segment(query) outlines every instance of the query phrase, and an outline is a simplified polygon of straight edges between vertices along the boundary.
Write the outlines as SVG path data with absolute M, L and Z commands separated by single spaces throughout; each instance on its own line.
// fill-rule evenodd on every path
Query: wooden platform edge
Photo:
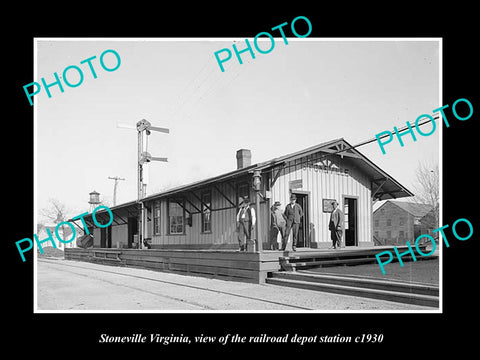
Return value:
M 71 260 L 93 262 L 106 265 L 129 266 L 143 268 L 158 271 L 163 271 L 195 276 L 207 276 L 220 279 L 264 284 L 269 272 L 280 270 L 280 265 L 277 258 L 272 257 L 262 258 L 261 253 L 242 253 L 231 251 L 214 251 L 210 252 L 206 251 L 162 251 L 122 249 L 80 249 L 74 248 L 65 250 L 64 259 Z

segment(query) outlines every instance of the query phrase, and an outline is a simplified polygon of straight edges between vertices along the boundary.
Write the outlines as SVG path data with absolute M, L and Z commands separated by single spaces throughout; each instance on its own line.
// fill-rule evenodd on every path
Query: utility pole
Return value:
M 113 206 L 117 205 L 116 204 L 116 200 L 117 186 L 119 180 L 124 180 L 126 179 L 122 178 L 115 176 L 117 177 L 108 177 L 108 179 L 116 180 L 115 181 L 114 185 L 113 202 Z

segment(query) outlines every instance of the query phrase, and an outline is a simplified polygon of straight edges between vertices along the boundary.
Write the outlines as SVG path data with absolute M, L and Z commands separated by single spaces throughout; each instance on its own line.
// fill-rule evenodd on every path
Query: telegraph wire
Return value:
M 361 142 L 336 151 L 330 152 L 326 154 L 321 156 L 317 159 L 315 160 L 321 160 L 329 157 L 333 155 L 337 154 L 363 146 L 373 142 L 377 141 L 377 139 L 381 139 L 387 136 L 393 135 L 395 133 L 390 132 L 390 134 L 386 134 L 381 136 L 372 138 Z M 406 125 L 402 128 L 397 128 L 397 131 L 399 134 L 404 131 L 411 128 L 411 125 Z M 431 122 L 430 118 L 429 120 L 422 121 L 415 125 L 417 128 L 427 123 Z M 438 120 L 439 118 L 439 114 L 436 114 L 432 116 L 434 120 Z
M 239 66 L 235 72 L 230 72 L 226 77 L 225 74 L 220 74 L 217 78 L 197 99 L 190 107 L 190 112 L 186 113 L 185 117 L 190 117 L 193 112 L 195 108 L 200 102 L 205 100 L 213 95 L 226 88 L 244 71 L 244 67 Z
M 208 67 L 211 61 L 207 61 L 202 68 L 197 74 L 183 89 L 180 93 L 178 97 L 179 101 L 172 107 L 174 108 L 168 117 L 174 117 L 180 110 L 192 97 L 198 89 L 201 84 L 203 84 L 210 76 L 213 71 L 213 68 L 209 70 L 205 77 L 202 81 L 200 85 L 193 85 L 199 79 L 203 76 L 203 74 Z M 189 93 L 192 88 L 190 95 L 185 95 L 185 93 Z
M 390 135 L 394 135 L 391 131 L 389 135 L 388 133 L 377 138 L 377 137 L 367 140 L 340 151 L 337 152 L 340 152 L 356 148 L 365 145 L 383 138 Z M 406 125 L 402 128 L 397 128 L 397 131 L 399 134 L 404 131 L 411 128 L 411 125 Z M 417 128 L 427 123 L 431 122 L 431 120 L 429 119 L 415 125 Z M 432 116 L 434 120 L 438 120 L 439 118 L 439 114 L 434 114 L 436 115 Z
M 216 67 L 213 61 L 207 60 L 207 61 L 202 68 L 192 80 L 183 88 L 182 92 L 184 92 L 190 88 L 194 90 L 188 95 L 184 96 L 183 102 L 168 116 L 173 119 L 173 118 L 178 115 L 188 102 L 190 103 L 185 110 L 183 116 L 186 118 L 190 117 L 198 103 L 214 94 L 215 93 L 228 87 L 243 71 L 245 67 L 242 67 L 242 64 L 238 64 L 238 69 L 234 72 L 230 71 L 227 73 L 218 73 L 216 77 L 212 79 L 212 74 L 216 68 Z M 366 145 L 392 135 L 394 134 L 391 132 L 380 136 L 369 139 L 343 149 L 328 154 L 331 155 L 339 153 Z M 397 133 L 399 134 L 411 128 L 408 124 L 400 128 L 397 127 Z M 432 121 L 428 119 L 414 125 L 416 128 Z M 206 72 L 205 76 L 197 85 L 193 85 L 197 80 L 202 78 L 204 72 Z M 438 113 L 432 116 L 434 120 L 439 120 L 439 115 Z M 251 63 L 250 58 L 244 62 L 244 65 Z M 223 81 L 224 84 L 220 87 L 216 86 Z M 210 68 L 207 72 L 206 70 L 210 64 Z M 180 95 L 177 99 L 181 99 Z

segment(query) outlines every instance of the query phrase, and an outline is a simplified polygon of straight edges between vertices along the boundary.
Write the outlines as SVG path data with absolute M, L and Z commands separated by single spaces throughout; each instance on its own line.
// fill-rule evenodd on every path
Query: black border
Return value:
M 7 85 L 3 93 L 8 114 L 4 121 L 3 161 L 6 178 L 4 185 L 4 214 L 6 234 L 4 241 L 4 297 L 7 301 L 9 318 L 5 323 L 7 349 L 19 351 L 27 346 L 41 355 L 54 356 L 51 349 L 55 347 L 57 356 L 82 355 L 94 356 L 105 349 L 111 355 L 117 351 L 133 350 L 136 356 L 148 355 L 147 350 L 156 356 L 194 350 L 210 355 L 227 352 L 241 353 L 247 347 L 243 344 L 229 346 L 207 345 L 98 344 L 99 334 L 128 335 L 135 333 L 170 333 L 194 336 L 200 334 L 220 336 L 226 333 L 237 333 L 244 336 L 260 334 L 279 335 L 299 333 L 304 335 L 325 334 L 358 335 L 362 333 L 384 333 L 384 341 L 380 344 L 319 344 L 302 346 L 270 344 L 250 345 L 248 352 L 253 356 L 263 354 L 250 352 L 265 349 L 286 355 L 290 350 L 295 354 L 314 350 L 319 356 L 331 351 L 341 354 L 347 348 L 357 353 L 391 355 L 382 350 L 399 351 L 410 357 L 419 345 L 427 356 L 458 346 L 464 352 L 475 345 L 476 334 L 469 321 L 476 312 L 475 291 L 478 215 L 474 210 L 476 201 L 475 126 L 480 109 L 475 81 L 479 79 L 475 35 L 478 23 L 474 16 L 477 11 L 473 5 L 459 3 L 420 8 L 418 3 L 384 3 L 379 7 L 363 3 L 354 4 L 342 3 L 336 8 L 319 3 L 295 9 L 291 4 L 276 4 L 260 11 L 259 4 L 236 3 L 200 4 L 197 10 L 187 3 L 182 4 L 183 9 L 174 10 L 171 4 L 137 2 L 133 4 L 120 3 L 47 6 L 43 4 L 24 5 L 24 9 L 9 8 L 14 20 L 3 24 L 6 43 L 3 59 L 6 63 Z M 451 224 L 458 218 L 468 218 L 474 226 L 474 236 L 466 242 L 450 240 L 450 248 L 444 250 L 444 314 L 149 314 L 33 314 L 33 252 L 26 255 L 26 263 L 21 263 L 14 241 L 32 236 L 33 208 L 33 111 L 26 100 L 22 87 L 33 80 L 33 37 L 250 37 L 300 15 L 308 17 L 314 27 L 310 37 L 443 37 L 443 104 L 451 104 L 458 98 L 468 98 L 474 106 L 474 117 L 464 122 L 453 120 L 450 128 L 443 131 L 443 224 Z

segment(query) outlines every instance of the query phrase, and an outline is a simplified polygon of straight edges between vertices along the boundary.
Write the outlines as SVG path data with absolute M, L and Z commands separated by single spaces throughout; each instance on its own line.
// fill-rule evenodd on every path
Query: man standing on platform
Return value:
M 250 205 L 250 201 L 248 197 L 244 197 L 243 202 L 237 214 L 237 226 L 239 246 L 239 251 L 247 251 L 247 244 L 251 239 L 252 230 L 255 225 L 256 221 L 255 211 Z
M 284 215 L 280 208 L 281 203 L 279 201 L 275 201 L 274 205 L 272 206 L 271 213 L 271 247 L 273 247 L 273 250 L 278 250 L 279 246 L 277 241 L 278 233 L 282 234 L 281 235 L 282 241 L 282 247 L 283 245 L 286 227 L 286 220 Z
M 343 218 L 344 220 L 343 212 L 338 208 L 338 204 L 335 199 L 332 203 L 333 210 L 332 210 L 329 223 L 329 229 L 331 233 L 332 247 L 330 248 L 336 249 L 337 247 L 341 249 L 341 241 L 343 233 Z
M 285 236 L 282 242 L 282 250 L 285 250 L 288 240 L 291 229 L 293 232 L 292 250 L 296 251 L 297 242 L 299 226 L 301 219 L 304 215 L 302 207 L 296 203 L 296 195 L 292 194 L 290 198 L 290 203 L 286 207 L 284 213 L 286 220 L 286 229 Z

